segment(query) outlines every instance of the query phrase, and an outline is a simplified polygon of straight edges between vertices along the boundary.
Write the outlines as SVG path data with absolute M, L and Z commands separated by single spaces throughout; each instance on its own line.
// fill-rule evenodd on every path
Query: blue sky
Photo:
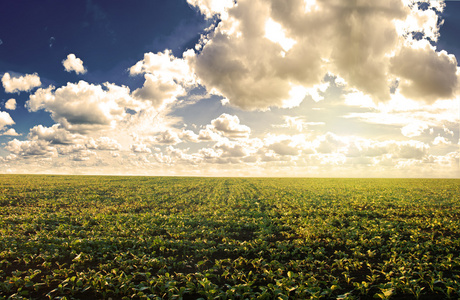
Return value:
M 132 2 L 120 1 L 7 1 L 0 2 L 0 79 L 0 173 L 107 174 L 232 176 L 459 177 L 459 58 L 460 1 L 434 1 L 386 0 L 350 4 L 336 0 L 295 0 L 288 2 L 265 0 L 140 0 Z

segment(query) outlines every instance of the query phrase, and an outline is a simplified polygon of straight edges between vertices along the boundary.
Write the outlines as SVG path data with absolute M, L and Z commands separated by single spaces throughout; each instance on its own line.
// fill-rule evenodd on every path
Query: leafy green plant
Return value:
M 394 298 L 421 299 L 427 298 L 456 299 L 460 292 L 460 200 L 460 180 L 390 179 L 303 179 L 281 178 L 224 178 L 37 176 L 0 175 L 0 299 L 110 299 L 199 299 L 389 299 Z

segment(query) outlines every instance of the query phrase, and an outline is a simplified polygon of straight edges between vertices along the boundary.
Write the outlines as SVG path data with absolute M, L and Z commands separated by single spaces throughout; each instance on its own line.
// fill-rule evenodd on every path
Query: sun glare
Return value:
M 265 37 L 275 43 L 277 43 L 282 47 L 285 52 L 289 51 L 297 42 L 293 39 L 286 37 L 285 31 L 281 24 L 277 23 L 273 19 L 269 18 L 266 23 L 265 26 Z
M 305 0 L 305 12 L 307 13 L 312 11 L 313 10 L 319 9 L 318 8 L 318 4 L 317 6 L 316 0 Z
M 291 89 L 289 92 L 289 98 L 283 101 L 283 107 L 286 108 L 298 107 L 308 93 L 308 89 L 301 85 L 292 85 L 291 83 Z

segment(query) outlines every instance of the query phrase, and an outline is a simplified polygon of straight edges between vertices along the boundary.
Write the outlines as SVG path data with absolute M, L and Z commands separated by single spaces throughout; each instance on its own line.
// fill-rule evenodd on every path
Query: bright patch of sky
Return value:
M 377 0 L 365 2 L 302 0 L 286 2 L 271 0 L 173 0 L 169 1 L 141 0 L 128 3 L 111 0 L 70 2 L 53 0 L 44 2 L 2 1 L 0 5 L 3 16 L 0 21 L 0 173 L 115 174 L 229 176 L 460 177 L 459 158 L 460 89 L 458 61 L 460 46 L 457 34 L 460 29 L 460 1 L 437 1 Z

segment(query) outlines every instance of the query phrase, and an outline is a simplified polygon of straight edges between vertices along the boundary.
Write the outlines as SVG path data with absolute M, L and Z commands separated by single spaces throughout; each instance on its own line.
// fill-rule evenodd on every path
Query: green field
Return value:
M 457 299 L 460 295 L 460 180 L 404 179 L 302 179 L 280 178 L 101 177 L 79 176 L 34 176 L 0 175 L 0 299 L 287 299 Z

